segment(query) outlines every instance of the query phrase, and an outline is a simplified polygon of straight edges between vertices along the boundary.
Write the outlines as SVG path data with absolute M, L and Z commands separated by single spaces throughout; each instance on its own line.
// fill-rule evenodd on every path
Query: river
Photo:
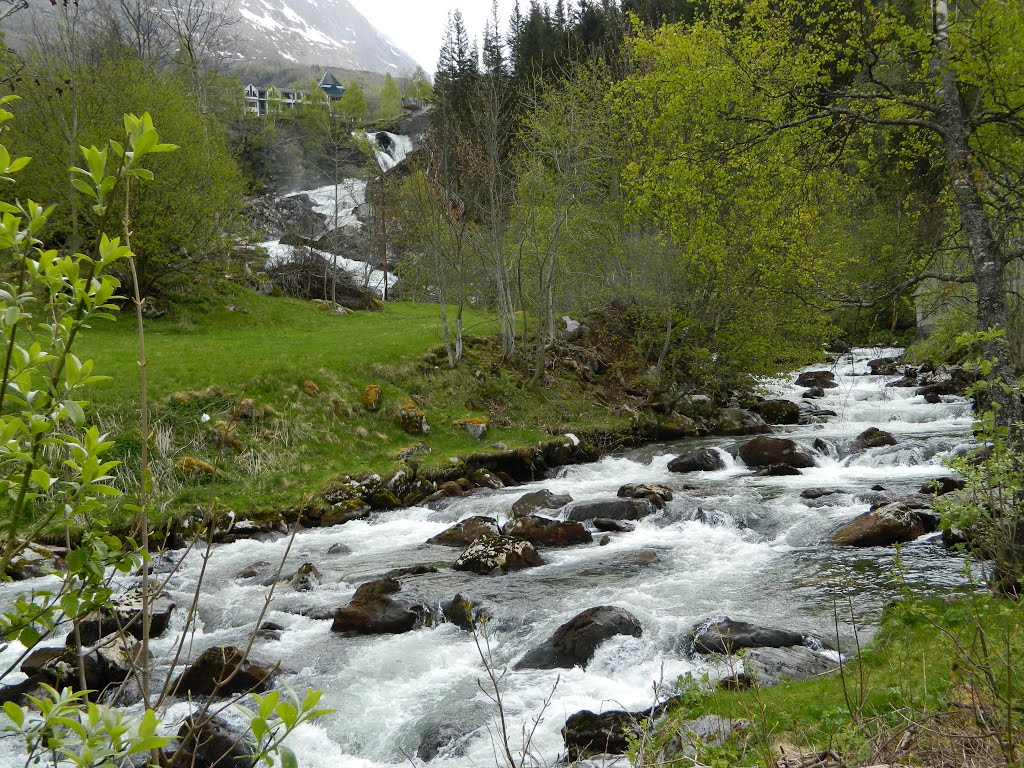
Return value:
M 832 457 L 816 453 L 817 466 L 790 477 L 757 477 L 727 453 L 724 470 L 681 475 L 666 470 L 670 458 L 698 446 L 725 447 L 735 439 L 711 438 L 648 446 L 590 464 L 565 468 L 548 480 L 373 516 L 338 527 L 301 531 L 292 542 L 287 573 L 306 561 L 317 565 L 324 582 L 306 593 L 280 586 L 266 618 L 285 628 L 276 639 L 257 639 L 251 656 L 258 662 L 283 665 L 279 682 L 299 692 L 310 686 L 325 691 L 323 704 L 337 711 L 314 724 L 303 725 L 289 740 L 302 766 L 374 767 L 408 765 L 427 729 L 445 723 L 465 734 L 457 754 L 430 763 L 447 768 L 495 764 L 496 710 L 478 686 L 485 673 L 474 635 L 445 622 L 398 635 L 345 638 L 332 633 L 326 615 L 349 600 L 358 585 L 400 566 L 454 561 L 460 551 L 423 542 L 470 514 L 507 518 L 512 503 L 528 491 L 545 488 L 578 501 L 611 497 L 623 483 L 660 483 L 673 489 L 675 497 L 662 511 L 639 522 L 632 533 L 611 534 L 609 543 L 543 550 L 544 566 L 489 578 L 448 569 L 404 579 L 405 588 L 435 601 L 460 593 L 487 607 L 493 617 L 485 629 L 496 669 L 510 668 L 501 683 L 507 719 L 513 735 L 544 710 L 532 747 L 549 763 L 563 750 L 560 730 L 567 716 L 581 709 L 645 708 L 670 691 L 679 675 L 721 674 L 711 661 L 690 657 L 688 631 L 701 619 L 721 615 L 818 634 L 835 642 L 834 613 L 839 599 L 840 647 L 850 649 L 852 625 L 845 601 L 850 594 L 861 640 L 874 632 L 883 606 L 905 587 L 932 595 L 966 588 L 962 562 L 929 536 L 903 547 L 904 574 L 894 572 L 894 548 L 839 549 L 821 543 L 838 524 L 868 510 L 870 487 L 879 484 L 896 495 L 915 492 L 926 480 L 947 474 L 941 460 L 965 446 L 971 422 L 970 403 L 955 396 L 930 405 L 912 389 L 885 386 L 895 378 L 866 375 L 868 359 L 897 352 L 872 348 L 841 357 L 832 368 L 840 385 L 815 403 L 839 414 L 822 424 L 775 429 L 803 444 L 819 439 L 836 449 Z M 206 568 L 198 626 L 187 645 L 190 658 L 211 646 L 244 645 L 260 611 L 266 589 L 257 578 L 239 576 L 248 568 L 265 569 L 284 555 L 286 538 L 268 542 L 242 541 L 216 547 Z M 621 606 L 641 619 L 642 637 L 618 637 L 603 644 L 586 670 L 510 670 L 513 663 L 575 614 L 595 605 Z M 842 445 L 872 425 L 893 433 L 899 443 L 838 458 Z M 203 561 L 192 552 L 168 586 L 179 607 L 187 605 Z M 184 624 L 184 610 L 175 612 L 171 632 L 153 642 L 155 654 L 169 653 Z M 765 383 L 773 395 L 799 401 L 802 390 L 787 379 Z M 799 494 L 812 486 L 842 491 L 811 502 Z M 693 520 L 697 508 L 716 513 L 717 526 Z M 185 714 L 187 704 L 174 704 L 170 716 Z

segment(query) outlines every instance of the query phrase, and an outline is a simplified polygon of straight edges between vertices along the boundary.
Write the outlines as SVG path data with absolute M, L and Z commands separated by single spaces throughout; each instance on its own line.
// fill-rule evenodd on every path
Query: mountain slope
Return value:
M 242 53 L 246 58 L 283 58 L 297 63 L 326 65 L 378 72 L 411 73 L 416 67 L 415 60 L 395 46 L 346 0 L 238 0 L 234 7 L 240 23 L 232 30 L 241 43 Z

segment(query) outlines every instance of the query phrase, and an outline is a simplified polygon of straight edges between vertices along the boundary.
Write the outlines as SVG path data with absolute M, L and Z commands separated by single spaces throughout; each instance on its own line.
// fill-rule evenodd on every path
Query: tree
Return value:
M 343 117 L 352 122 L 359 123 L 369 117 L 369 111 L 364 93 L 357 82 L 353 81 L 347 86 L 344 94 L 338 103 L 338 109 Z
M 384 119 L 393 119 L 397 117 L 401 114 L 402 107 L 401 102 L 401 95 L 398 86 L 392 77 L 390 73 L 387 73 L 379 95 L 380 106 L 379 107 L 379 116 Z
M 706 118 L 752 129 L 742 140 L 750 147 L 780 134 L 802 135 L 806 147 L 817 146 L 820 167 L 847 158 L 849 139 L 869 128 L 889 137 L 908 136 L 919 154 L 934 157 L 941 172 L 945 250 L 964 254 L 976 295 L 976 320 L 979 329 L 1006 330 L 1009 326 L 1007 294 L 1012 267 L 1022 256 L 1023 222 L 1019 212 L 1024 172 L 1024 85 L 1020 42 L 1024 39 L 1024 5 L 990 0 L 967 4 L 936 0 L 921 4 L 874 4 L 842 0 L 826 3 L 755 3 L 742 7 L 726 2 L 714 4 L 709 20 L 690 27 L 672 27 L 650 37 L 665 42 L 714 30 L 720 38 L 710 44 L 718 62 L 728 62 L 740 89 L 758 88 L 766 98 L 755 111 L 723 99 Z M 1023 415 L 1020 396 L 1002 389 L 993 391 L 999 423 L 1012 430 L 1012 445 L 1024 447 L 1019 425 Z M 1008 345 L 986 341 L 985 357 L 994 361 L 996 378 L 1013 383 L 1015 376 Z M 960 274 L 919 275 L 960 280 Z
M 132 215 L 139 232 L 133 245 L 144 295 L 172 292 L 183 286 L 193 287 L 205 277 L 221 274 L 241 226 L 240 210 L 243 182 L 237 167 L 227 151 L 223 129 L 215 120 L 199 114 L 190 89 L 190 76 L 156 71 L 135 58 L 112 58 L 93 65 L 77 64 L 74 93 L 53 86 L 68 69 L 31 53 L 26 59 L 28 70 L 41 73 L 38 79 L 22 80 L 22 119 L 12 130 L 10 143 L 18 151 L 34 153 L 34 161 L 16 181 L 15 192 L 21 199 L 48 199 L 63 203 L 50 219 L 51 237 L 73 248 L 94 237 L 97 221 L 89 206 L 80 206 L 76 191 L 67 182 L 68 153 L 79 151 L 77 146 L 98 143 L 121 126 L 123 109 L 142 110 L 150 105 L 152 114 L 166 126 L 165 137 L 186 149 L 154 160 L 158 180 L 137 192 Z
M 412 76 L 407 84 L 407 95 L 418 100 L 422 103 L 432 102 L 434 97 L 433 87 L 426 73 L 421 66 L 417 66 Z

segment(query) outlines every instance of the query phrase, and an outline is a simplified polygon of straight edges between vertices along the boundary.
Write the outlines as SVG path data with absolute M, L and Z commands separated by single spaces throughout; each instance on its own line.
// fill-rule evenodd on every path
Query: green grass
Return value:
M 982 595 L 955 599 L 914 600 L 891 604 L 886 610 L 879 633 L 859 657 L 848 660 L 845 673 L 744 691 L 704 690 L 693 684 L 683 686 L 683 700 L 662 723 L 652 752 L 669 740 L 680 722 L 708 713 L 749 720 L 754 725 L 744 744 L 727 749 L 729 765 L 757 765 L 765 749 L 783 742 L 811 750 L 834 749 L 851 760 L 867 759 L 880 734 L 898 733 L 913 719 L 949 710 L 949 701 L 984 700 L 988 672 L 1004 691 L 1009 669 L 1014 682 L 1024 673 L 1024 649 L 1019 631 L 1024 614 L 1019 603 Z M 934 720 L 935 738 L 919 745 L 920 751 L 941 751 L 941 719 Z M 1020 728 L 1019 709 L 1015 718 Z
M 273 512 L 293 506 L 325 489 L 339 473 L 386 472 L 397 464 L 400 452 L 422 441 L 430 451 L 416 458 L 425 466 L 442 466 L 452 457 L 478 451 L 500 441 L 510 448 L 543 440 L 551 427 L 612 427 L 625 421 L 575 377 L 528 389 L 512 365 L 499 367 L 491 338 L 497 325 L 490 314 L 467 310 L 465 322 L 470 338 L 464 365 L 450 371 L 440 350 L 441 326 L 437 305 L 390 303 L 380 312 L 359 312 L 340 317 L 321 311 L 314 303 L 237 292 L 199 308 L 146 322 L 147 379 L 151 406 L 154 487 L 159 514 L 176 515 L 216 501 L 222 509 L 245 513 Z M 141 441 L 138 430 L 139 387 L 135 327 L 132 317 L 123 314 L 116 323 L 97 322 L 81 339 L 78 355 L 94 359 L 96 372 L 112 378 L 91 390 L 95 418 L 117 443 L 115 456 L 123 461 L 120 482 L 129 495 L 137 484 Z M 411 436 L 401 431 L 393 417 L 398 406 L 411 398 L 426 412 L 432 429 L 428 436 Z M 482 444 L 451 422 L 466 417 L 486 418 L 492 427 Z M 217 476 L 187 477 L 179 464 L 186 458 L 208 462 L 218 468 Z M 361 403 L 364 388 L 371 383 L 384 387 L 383 407 L 370 413 Z M 247 397 L 266 415 L 253 421 L 234 417 L 235 406 Z

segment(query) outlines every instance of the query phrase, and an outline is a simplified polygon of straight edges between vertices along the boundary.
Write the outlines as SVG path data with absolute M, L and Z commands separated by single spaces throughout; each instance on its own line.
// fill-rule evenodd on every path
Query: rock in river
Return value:
M 560 509 L 573 501 L 572 497 L 567 494 L 555 494 L 545 489 L 526 494 L 518 499 L 511 508 L 512 517 L 518 517 L 531 514 L 543 509 L 553 510 Z
M 720 452 L 712 448 L 705 448 L 679 456 L 668 463 L 668 471 L 679 473 L 687 473 L 699 471 L 717 471 L 725 468 L 726 464 Z
M 544 562 L 531 543 L 525 540 L 503 535 L 496 536 L 482 536 L 469 546 L 452 566 L 453 570 L 468 571 L 484 575 L 506 573 L 540 565 Z
M 460 521 L 444 531 L 429 539 L 426 543 L 437 545 L 459 547 L 466 547 L 482 536 L 498 534 L 497 522 L 494 518 L 482 516 L 472 516 Z
M 693 647 L 695 652 L 699 654 L 717 653 L 722 654 L 730 654 L 741 648 L 783 647 L 803 644 L 804 636 L 799 633 L 787 630 L 759 626 L 743 621 L 736 621 L 726 617 L 721 619 L 696 625 L 692 631 Z
M 506 535 L 526 540 L 535 546 L 562 547 L 593 542 L 593 536 L 579 521 L 561 521 L 535 515 L 527 515 L 518 518 L 506 525 L 502 532 Z
M 388 577 L 365 583 L 359 586 L 350 602 L 336 611 L 331 629 L 336 632 L 341 632 L 352 635 L 397 634 L 412 630 L 416 625 L 422 613 L 422 607 L 412 602 L 395 597 L 403 588 L 398 578 Z
M 739 457 L 750 467 L 764 467 L 779 464 L 785 464 L 797 468 L 807 468 L 815 466 L 813 458 L 809 454 L 805 453 L 799 444 L 792 440 L 765 436 L 759 436 L 742 444 L 739 449 Z
M 567 519 L 578 521 L 588 521 L 599 517 L 614 520 L 639 520 L 657 511 L 656 505 L 648 499 L 626 499 L 616 498 L 612 499 L 576 503 L 568 509 Z
M 833 544 L 859 547 L 884 546 L 911 541 L 926 533 L 926 527 L 919 512 L 902 503 L 886 504 L 856 517 L 841 527 L 830 539 Z
M 642 627 L 638 619 L 624 609 L 611 606 L 598 606 L 582 612 L 558 628 L 551 637 L 540 646 L 530 651 L 515 665 L 515 669 L 532 668 L 544 669 L 559 668 L 586 667 L 600 644 L 617 635 L 629 635 L 638 638 L 642 633 Z

